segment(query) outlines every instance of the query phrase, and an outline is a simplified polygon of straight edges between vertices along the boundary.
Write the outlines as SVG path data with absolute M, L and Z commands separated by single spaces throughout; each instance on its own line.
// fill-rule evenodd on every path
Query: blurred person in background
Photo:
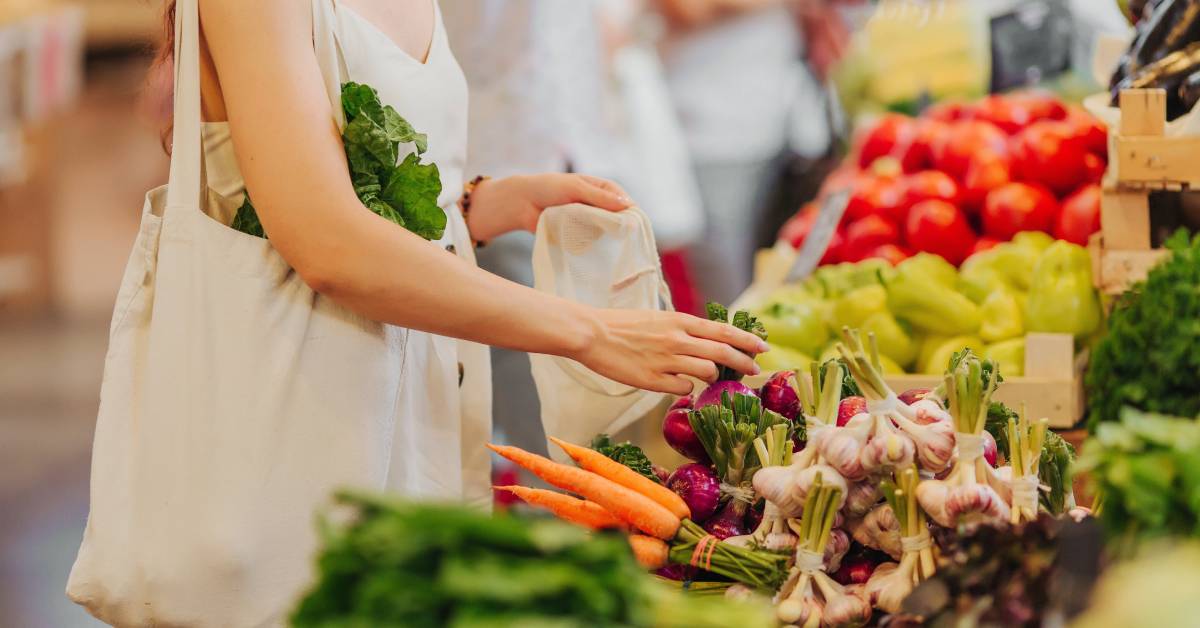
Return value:
M 799 206 L 816 188 L 828 167 L 826 157 L 833 147 L 836 128 L 830 93 L 825 84 L 827 72 L 840 56 L 848 38 L 834 0 L 653 0 L 669 26 L 663 50 L 670 88 L 688 141 L 707 217 L 705 235 L 688 256 L 703 298 L 729 303 L 750 284 L 754 251 L 774 241 L 775 231 Z

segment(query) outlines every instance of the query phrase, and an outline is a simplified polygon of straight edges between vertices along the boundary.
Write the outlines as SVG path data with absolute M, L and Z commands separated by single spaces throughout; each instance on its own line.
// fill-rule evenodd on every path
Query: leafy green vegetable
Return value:
M 730 625 L 770 626 L 768 609 L 711 598 L 693 600 L 656 582 L 637 565 L 625 539 L 616 533 L 591 534 L 578 527 L 548 519 L 528 520 L 511 517 L 493 517 L 460 507 L 405 504 L 383 497 L 354 493 L 340 493 L 336 501 L 354 512 L 345 526 L 322 521 L 322 549 L 317 559 L 318 579 L 290 618 L 296 627 L 428 627 L 479 628 L 517 626 L 544 628 L 626 627 L 711 628 Z
M 657 483 L 662 483 L 654 471 L 653 465 L 641 448 L 627 441 L 623 443 L 614 444 L 608 434 L 598 434 L 591 442 L 590 447 L 596 451 L 652 480 Z
M 1130 406 L 1149 412 L 1188 417 L 1200 414 L 1200 264 L 1200 234 L 1190 238 L 1182 229 L 1166 243 L 1171 256 L 1151 271 L 1146 281 L 1135 286 L 1119 299 L 1110 318 L 1108 333 L 1093 348 L 1085 382 L 1088 390 L 1089 429 L 1095 432 L 1102 422 L 1118 420 L 1122 406 Z
M 745 311 L 736 311 L 730 320 L 728 309 L 724 306 L 715 302 L 710 302 L 706 304 L 707 318 L 712 321 L 730 324 L 738 329 L 755 335 L 764 340 L 767 340 L 767 331 L 759 320 Z M 742 374 L 727 366 L 719 365 L 718 376 L 718 381 L 738 381 L 742 380 Z
M 841 399 L 853 396 L 862 396 L 862 392 L 848 367 L 847 363 L 841 358 L 831 358 L 821 365 L 819 369 L 813 370 L 817 375 L 818 382 L 817 389 L 823 389 L 826 373 L 830 371 L 831 363 L 836 363 L 841 365 L 842 382 Z M 798 421 L 796 424 L 799 428 L 803 423 Z
M 427 136 L 418 132 L 390 106 L 383 105 L 376 91 L 369 86 L 351 82 L 342 86 L 342 105 L 347 122 L 342 136 L 352 181 L 356 194 L 365 207 L 384 218 L 409 230 L 428 241 L 442 238 L 447 222 L 445 212 L 437 205 L 442 186 L 436 163 L 422 164 L 420 160 L 428 148 Z M 267 237 L 248 195 L 231 224 L 231 228 L 260 237 Z M 417 150 L 400 160 L 400 146 L 411 143 Z
M 1040 455 L 1038 476 L 1040 483 L 1048 487 L 1049 491 L 1039 491 L 1040 505 L 1051 514 L 1058 515 L 1073 507 L 1072 466 L 1076 458 L 1075 448 L 1058 434 L 1047 430 Z M 1018 414 L 1000 402 L 993 402 L 989 405 L 985 428 L 996 440 L 998 453 L 1005 459 L 1009 458 L 1009 447 L 1007 427 L 1009 419 L 1018 420 Z
M 1194 419 L 1169 417 L 1126 408 L 1122 412 L 1120 422 L 1101 422 L 1076 464 L 1076 472 L 1086 472 L 1102 502 L 1098 514 L 1119 552 L 1133 549 L 1144 540 L 1167 536 L 1200 537 L 1200 423 Z
M 762 464 L 753 446 L 755 439 L 766 434 L 768 428 L 777 425 L 791 426 L 792 422 L 780 415 L 764 408 L 759 398 L 751 395 L 737 394 L 731 396 L 728 392 L 723 392 L 720 404 L 709 405 L 689 413 L 689 422 L 714 464 L 718 475 L 724 481 L 735 486 L 749 483 Z

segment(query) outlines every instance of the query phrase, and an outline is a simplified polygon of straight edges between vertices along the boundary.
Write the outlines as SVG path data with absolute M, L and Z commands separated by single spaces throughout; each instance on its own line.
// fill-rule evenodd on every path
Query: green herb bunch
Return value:
M 735 486 L 750 483 L 754 473 L 762 466 L 754 447 L 754 441 L 767 433 L 770 428 L 776 425 L 785 426 L 790 439 L 791 422 L 781 415 L 763 408 L 760 398 L 750 395 L 723 392 L 720 404 L 713 404 L 691 412 L 688 417 L 693 430 L 714 463 L 717 474 L 724 481 Z
M 461 507 L 406 504 L 371 495 L 341 492 L 336 501 L 354 512 L 345 526 L 322 522 L 323 547 L 317 559 L 318 581 L 291 616 L 292 625 L 302 628 L 346 627 L 351 628 L 497 628 L 508 625 L 541 628 L 621 627 L 704 628 L 738 625 L 765 628 L 770 625 L 768 609 L 717 598 L 691 599 L 660 584 L 637 565 L 625 539 L 617 533 L 590 534 L 584 529 L 549 519 L 530 520 L 501 516 L 494 517 Z
M 706 315 L 709 320 L 729 324 L 740 330 L 753 334 L 764 340 L 767 340 L 767 331 L 759 320 L 745 311 L 738 311 L 734 313 L 732 319 L 730 318 L 728 308 L 716 302 L 708 302 L 706 306 Z M 719 365 L 718 381 L 740 381 L 743 377 L 741 373 L 727 366 Z
M 342 86 L 341 101 L 346 120 L 342 136 L 352 181 L 359 200 L 371 211 L 427 240 L 436 240 L 442 238 L 447 222 L 446 213 L 437 205 L 442 186 L 437 164 L 421 164 L 421 158 L 429 147 L 426 135 L 419 133 L 389 105 L 383 105 L 376 90 L 366 85 L 350 82 Z M 236 230 L 259 237 L 267 237 L 248 194 L 230 226 Z M 400 146 L 412 143 L 416 150 L 400 160 Z
M 1188 417 L 1200 415 L 1200 233 L 1192 238 L 1181 229 L 1166 244 L 1172 255 L 1150 272 L 1146 281 L 1136 285 L 1119 299 L 1109 320 L 1107 334 L 1094 346 L 1085 382 L 1088 393 L 1089 427 L 1093 432 L 1102 421 L 1117 421 L 1122 407 L 1130 406 L 1149 412 Z
M 656 474 L 652 463 L 641 448 L 627 441 L 623 443 L 613 443 L 611 437 L 607 434 L 599 434 L 593 438 L 590 445 L 592 449 L 623 465 L 637 472 L 643 476 L 657 483 L 662 483 Z
M 1095 434 L 1085 445 L 1076 470 L 1087 473 L 1097 496 L 1097 514 L 1119 553 L 1134 549 L 1145 540 L 1164 537 L 1200 537 L 1200 422 L 1192 418 L 1177 418 L 1145 413 L 1126 407 L 1119 422 L 1106 422 L 1099 425 Z
M 1039 500 L 1042 508 L 1054 515 L 1060 515 L 1074 506 L 1072 479 L 1073 477 L 1072 466 L 1076 458 L 1075 448 L 1058 434 L 1047 430 L 1043 443 L 1038 468 L 1039 483 L 1048 487 L 1049 491 L 1039 491 Z M 1010 457 L 1010 451 L 1007 428 L 1010 418 L 1016 421 L 1020 419 L 1017 413 L 1000 402 L 992 402 L 989 406 L 985 425 L 985 429 L 993 436 L 997 444 L 998 453 L 1007 461 Z

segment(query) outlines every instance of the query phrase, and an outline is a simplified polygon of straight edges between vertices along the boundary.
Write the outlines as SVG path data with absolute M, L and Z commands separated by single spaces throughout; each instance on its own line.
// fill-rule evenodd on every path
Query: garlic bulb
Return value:
M 846 513 L 853 517 L 861 517 L 871 510 L 881 500 L 878 484 L 869 480 L 856 483 L 849 486 L 849 491 L 847 496 Z
M 857 434 L 845 428 L 838 428 L 836 433 L 824 441 L 821 453 L 827 464 L 837 470 L 839 474 L 845 478 L 853 481 L 860 480 L 866 477 L 867 473 L 860 458 L 866 440 Z
M 831 628 L 857 628 L 865 625 L 871 620 L 872 610 L 870 603 L 858 593 L 851 593 L 848 588 L 843 593 L 827 601 L 823 611 L 822 625 Z
M 823 558 L 826 572 L 831 573 L 836 572 L 840 567 L 842 560 L 850 549 L 850 539 L 848 534 L 843 530 L 835 528 L 831 530 L 829 540 L 826 546 Z
M 883 551 L 893 558 L 899 560 L 902 554 L 900 524 L 896 518 L 890 504 L 882 503 L 871 510 L 864 518 L 850 529 L 854 540 L 865 546 Z
M 796 479 L 800 470 L 794 466 L 771 466 L 759 469 L 755 474 L 752 481 L 755 492 L 777 508 L 781 515 L 785 517 L 798 517 L 802 511 L 806 494 L 806 489 L 803 493 Z
M 890 430 L 885 434 L 877 433 L 862 450 L 860 458 L 861 466 L 870 474 L 881 470 L 911 466 L 914 459 L 916 447 L 910 438 L 895 431 Z

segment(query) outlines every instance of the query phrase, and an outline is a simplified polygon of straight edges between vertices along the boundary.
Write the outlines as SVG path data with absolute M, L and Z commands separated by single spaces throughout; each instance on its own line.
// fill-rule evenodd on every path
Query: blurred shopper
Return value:
M 812 55 L 820 74 L 815 74 L 804 61 L 804 25 L 817 24 L 819 19 L 833 19 L 831 5 L 823 0 L 654 0 L 670 26 L 664 52 L 670 85 L 689 144 L 706 212 L 707 226 L 702 241 L 694 247 L 690 257 L 703 297 L 729 303 L 750 283 L 753 254 L 764 238 L 777 183 L 793 153 L 811 160 L 825 155 L 831 147 L 832 135 L 827 92 L 821 81 L 825 69 L 837 58 L 839 41 L 815 40 Z

